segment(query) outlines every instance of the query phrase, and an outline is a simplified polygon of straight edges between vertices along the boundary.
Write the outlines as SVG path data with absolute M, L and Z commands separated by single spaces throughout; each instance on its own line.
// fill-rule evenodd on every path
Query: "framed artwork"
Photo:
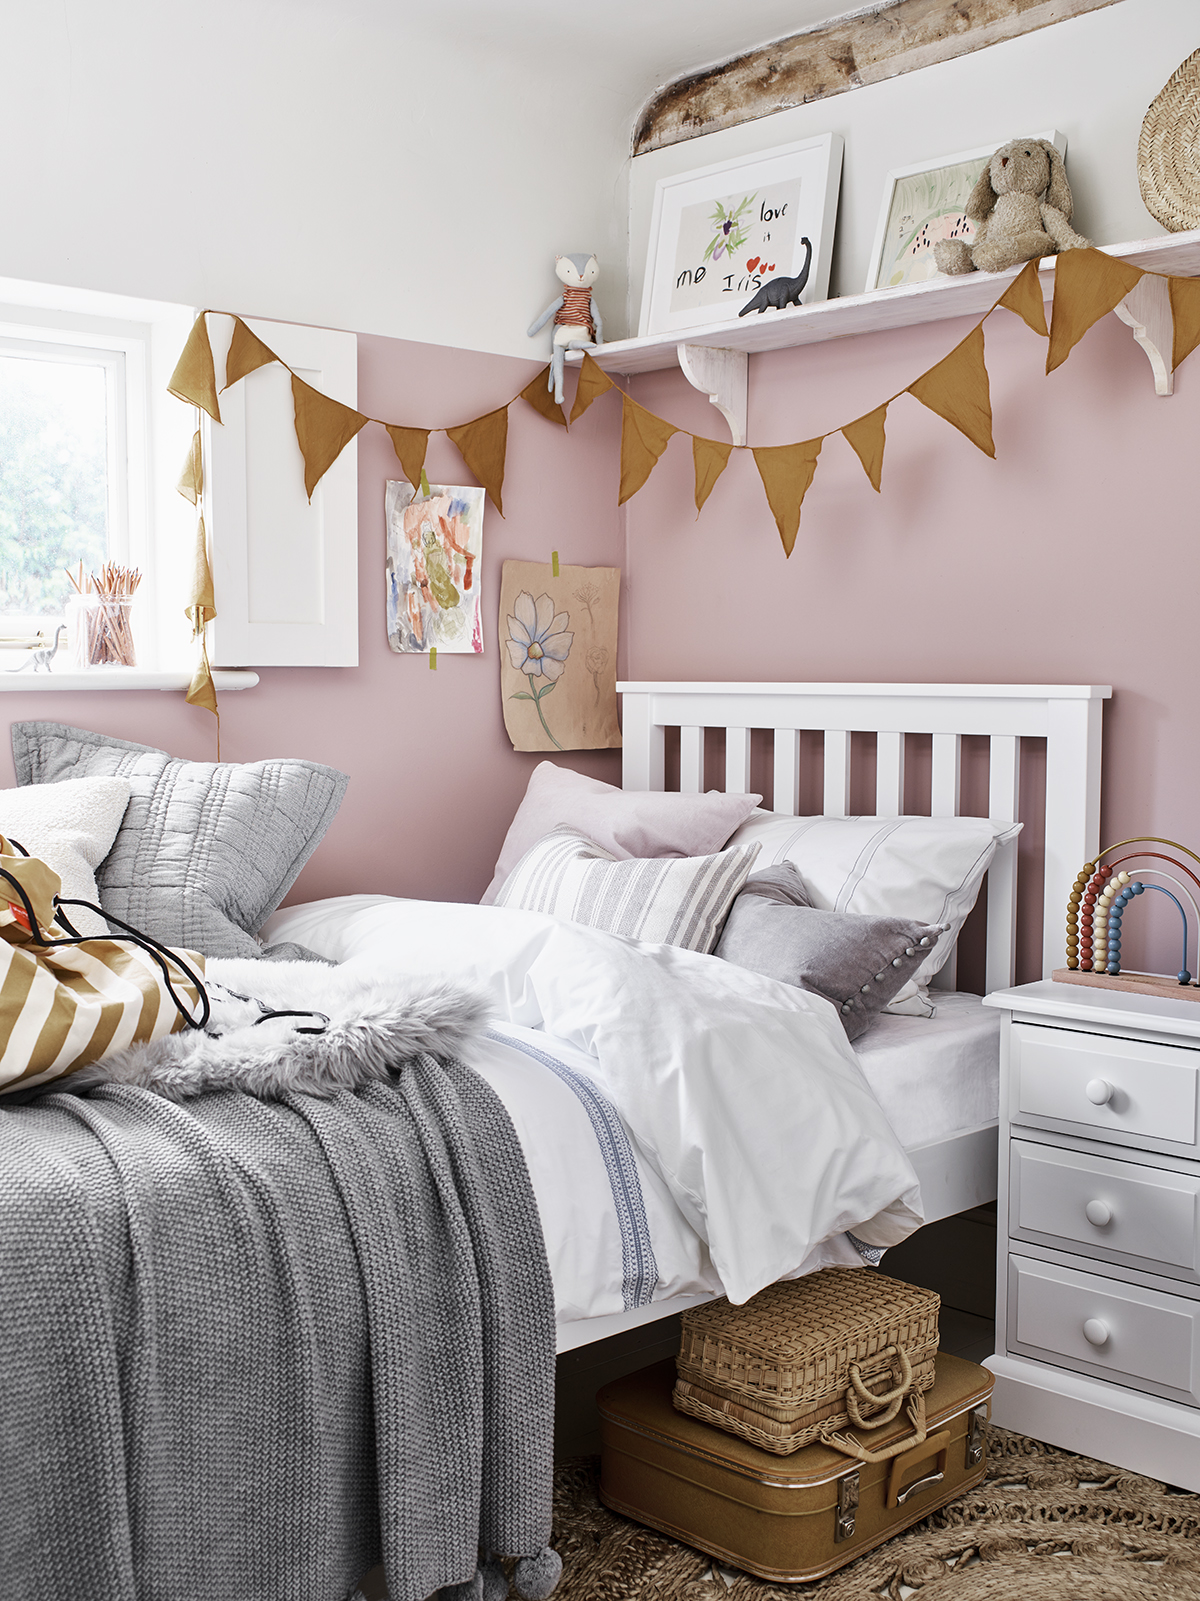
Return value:
M 763 284 L 776 277 L 797 277 L 810 260 L 802 304 L 827 298 L 843 149 L 841 136 L 828 134 L 659 180 L 656 186 L 638 335 L 681 334 L 735 319 Z
M 480 593 L 482 534 L 485 489 L 478 487 L 431 485 L 429 497 L 416 496 L 412 484 L 403 479 L 386 484 L 386 621 L 390 649 L 403 653 L 483 653 Z
M 864 292 L 925 281 L 938 275 L 933 249 L 938 239 L 974 240 L 975 224 L 964 214 L 967 201 L 988 160 L 1005 140 L 998 140 L 990 145 L 889 171 Z M 1053 130 L 1029 136 L 1051 142 L 1066 159 L 1066 136 Z

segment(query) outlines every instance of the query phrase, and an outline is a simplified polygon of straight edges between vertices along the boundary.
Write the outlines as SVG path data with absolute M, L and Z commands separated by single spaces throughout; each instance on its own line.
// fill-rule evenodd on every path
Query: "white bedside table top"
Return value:
M 1086 1023 L 1101 1023 L 1110 1027 L 1152 1028 L 1161 1033 L 1194 1037 L 1200 1033 L 1200 1000 L 1171 1000 L 1129 992 L 1087 987 L 1043 980 L 988 994 L 982 1004 L 1014 1012 L 1045 1015 Z

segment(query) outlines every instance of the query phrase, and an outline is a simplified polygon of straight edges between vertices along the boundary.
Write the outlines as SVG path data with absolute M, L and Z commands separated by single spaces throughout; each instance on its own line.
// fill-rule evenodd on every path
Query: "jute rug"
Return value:
M 553 1601 L 810 1601 L 906 1601 L 1157 1601 L 1200 1601 L 1200 1498 L 1096 1461 L 1060 1451 L 998 1428 L 989 1429 L 989 1475 L 974 1491 L 834 1575 L 806 1586 L 780 1586 L 714 1565 L 708 1557 L 606 1510 L 596 1496 L 598 1458 L 563 1463 L 556 1475 L 554 1544 L 564 1559 L 564 1574 Z

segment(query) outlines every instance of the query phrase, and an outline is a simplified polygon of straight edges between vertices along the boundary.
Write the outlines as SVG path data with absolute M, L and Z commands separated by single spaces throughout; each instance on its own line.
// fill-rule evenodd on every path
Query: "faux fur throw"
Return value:
M 441 1059 L 457 1059 L 486 1024 L 489 1003 L 478 992 L 450 985 L 414 987 L 376 963 L 358 959 L 334 968 L 318 962 L 260 962 L 249 959 L 216 959 L 206 965 L 212 1013 L 207 1029 L 178 1032 L 148 1045 L 137 1045 L 81 1070 L 55 1088 L 83 1089 L 104 1081 L 134 1085 L 179 1102 L 213 1089 L 235 1088 L 269 1100 L 294 1092 L 329 1097 L 340 1091 L 390 1079 L 402 1063 L 422 1054 Z

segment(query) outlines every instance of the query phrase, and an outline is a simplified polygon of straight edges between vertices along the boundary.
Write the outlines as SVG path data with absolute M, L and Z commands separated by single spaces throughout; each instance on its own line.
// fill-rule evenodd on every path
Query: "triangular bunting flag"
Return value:
M 216 422 L 221 422 L 215 379 L 214 363 L 206 325 L 206 313 L 202 311 L 196 319 L 167 387 L 168 392 L 187 403 L 200 407 Z
M 296 436 L 305 464 L 305 487 L 309 501 L 318 482 L 348 444 L 369 420 L 365 415 L 321 393 L 293 374 L 291 384 L 293 394 Z
M 200 430 L 194 434 L 177 486 L 177 492 L 194 505 L 198 504 L 203 491 L 203 474 Z
M 565 429 L 568 425 L 560 406 L 554 399 L 553 389 L 548 385 L 549 366 L 546 366 L 520 393 L 520 397 L 526 400 L 541 416 Z
M 447 434 L 459 450 L 468 468 L 484 487 L 499 513 L 503 517 L 501 494 L 505 470 L 508 418 L 508 408 L 504 406 L 458 427 L 446 429 Z
M 1065 250 L 1057 256 L 1056 273 L 1049 348 L 1045 372 L 1050 373 L 1064 362 L 1076 343 L 1098 319 L 1114 308 L 1136 285 L 1143 275 L 1142 271 L 1093 248 Z
M 1049 337 L 1045 318 L 1044 303 L 1038 272 L 1039 261 L 1035 259 L 1028 262 L 996 303 L 1022 318 L 1033 332 L 1043 337 Z
M 626 395 L 622 395 L 622 430 L 621 443 L 619 505 L 623 504 L 643 486 L 677 428 L 645 409 Z
M 421 475 L 427 451 L 430 430 L 384 424 L 405 475 L 415 490 L 419 489 Z
M 1169 277 L 1169 294 L 1174 326 L 1172 369 L 1178 366 L 1200 343 L 1200 279 L 1173 277 Z
M 279 359 L 250 329 L 241 318 L 235 316 L 233 332 L 226 360 L 226 381 L 221 392 L 259 368 Z
M 753 454 L 786 554 L 790 558 L 797 536 L 803 499 L 812 482 L 823 439 L 819 438 L 785 446 L 753 448 Z
M 212 577 L 208 559 L 205 523 L 202 515 L 198 520 L 192 580 L 189 589 L 189 601 L 185 611 L 193 626 L 193 637 L 201 639 L 200 657 L 185 697 L 187 703 L 201 706 L 218 716 L 218 703 L 204 636 L 205 623 L 216 616 Z
M 995 451 L 991 428 L 992 419 L 988 375 L 984 360 L 984 335 L 981 323 L 940 362 L 910 385 L 908 391 L 925 405 L 956 427 L 988 456 L 994 459 Z
M 216 692 L 206 649 L 202 646 L 200 660 L 197 665 L 185 696 L 186 703 L 200 706 L 219 718 L 219 710 Z
M 693 435 L 693 449 L 695 480 L 695 502 L 698 515 L 717 480 L 727 465 L 733 445 Z
M 205 622 L 217 616 L 211 570 L 208 557 L 205 522 L 202 515 L 198 520 L 192 577 L 188 592 L 188 602 L 184 613 L 193 624 L 193 637 L 201 633 Z
M 577 389 L 569 420 L 573 423 L 582 416 L 594 401 L 614 386 L 613 382 L 586 351 L 583 356 Z
M 885 442 L 885 421 L 888 407 L 886 403 L 881 407 L 845 426 L 841 431 L 856 453 L 874 489 L 880 491 Z

